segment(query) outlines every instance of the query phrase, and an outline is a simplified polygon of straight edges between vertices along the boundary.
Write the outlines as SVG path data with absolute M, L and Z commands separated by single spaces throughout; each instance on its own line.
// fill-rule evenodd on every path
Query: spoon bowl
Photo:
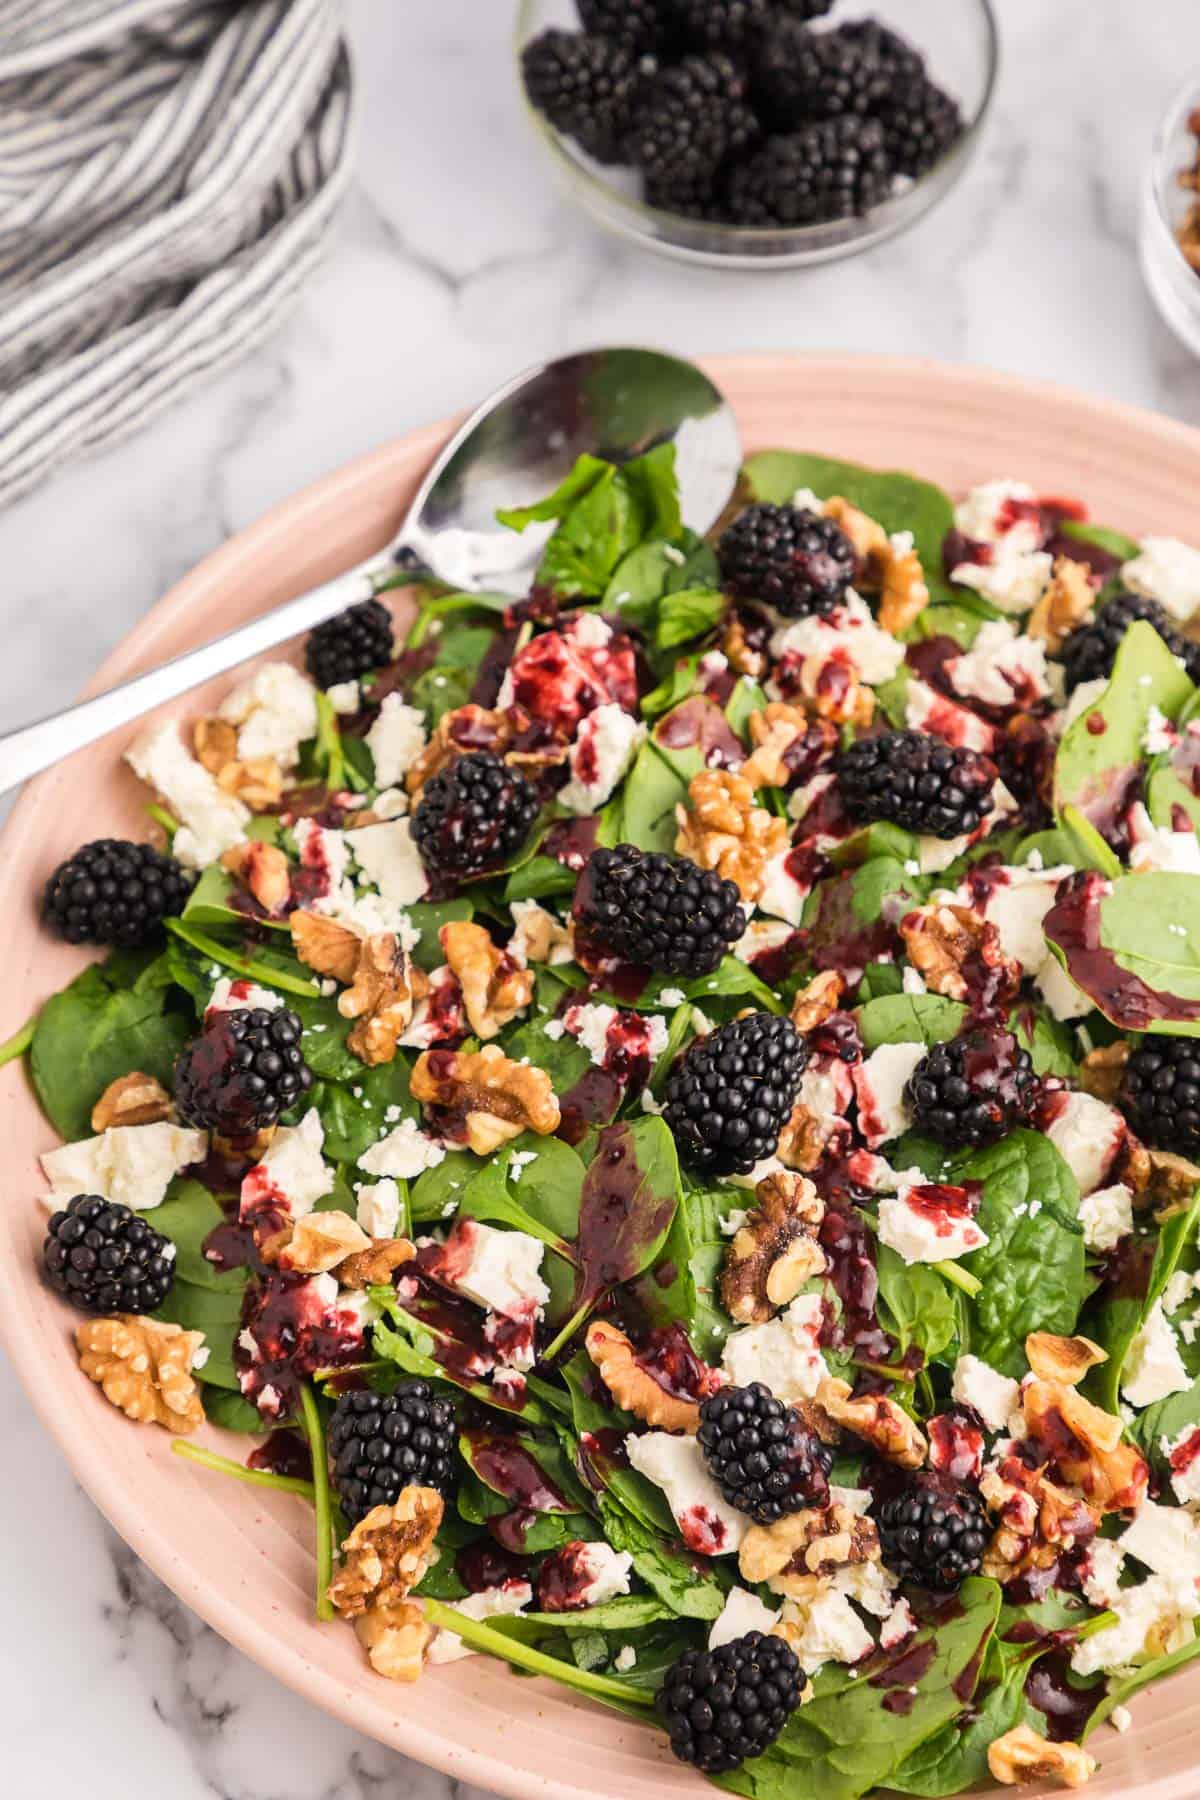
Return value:
M 463 591 L 523 595 L 529 591 L 550 526 L 534 526 L 519 534 L 497 527 L 496 509 L 538 501 L 558 485 L 585 451 L 620 463 L 664 443 L 675 442 L 684 523 L 701 534 L 715 522 L 734 489 L 741 461 L 741 438 L 732 412 L 714 383 L 695 364 L 658 352 L 631 347 L 577 353 L 532 368 L 500 388 L 471 415 L 445 445 L 423 481 L 400 531 L 388 549 L 344 575 L 263 615 L 249 624 L 87 702 L 0 737 L 0 794 L 140 715 L 376 594 L 402 567 Z

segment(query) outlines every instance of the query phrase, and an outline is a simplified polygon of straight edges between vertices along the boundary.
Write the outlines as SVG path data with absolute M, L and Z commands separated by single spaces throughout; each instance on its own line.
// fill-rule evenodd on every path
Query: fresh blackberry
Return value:
M 799 1702 L 807 1681 L 793 1649 L 781 1639 L 752 1631 L 712 1651 L 693 1649 L 685 1652 L 668 1670 L 657 1698 L 675 1757 L 709 1774 L 728 1772 L 764 1752 L 779 1736 Z
M 781 8 L 802 22 L 827 14 L 832 8 L 833 0 L 665 0 L 665 4 L 673 14 L 680 34 L 691 48 L 739 49 L 747 46 Z
M 248 1136 L 274 1124 L 311 1088 L 313 1077 L 301 1053 L 302 1022 L 291 1009 L 235 1008 L 221 1012 L 183 1051 L 175 1066 L 174 1091 L 178 1111 L 191 1125 L 234 1139 Z
M 712 973 L 746 929 L 746 917 L 736 885 L 680 856 L 646 852 L 624 843 L 613 849 L 599 849 L 592 854 L 577 886 L 572 912 L 577 924 L 600 949 L 623 960 L 667 974 L 692 978 Z
M 836 35 L 866 52 L 889 73 L 894 94 L 902 82 L 912 83 L 925 72 L 925 58 L 912 44 L 876 19 L 868 18 L 847 22 L 837 27 Z
M 576 0 L 578 13 L 585 32 L 606 37 L 624 50 L 636 55 L 655 52 L 668 48 L 672 38 L 672 24 L 669 16 L 669 0 Z
M 998 770 L 988 758 L 972 750 L 951 746 L 928 734 L 912 730 L 897 730 L 858 740 L 838 760 L 838 786 L 845 810 L 857 824 L 888 821 L 911 832 L 947 840 L 975 832 L 993 810 L 992 793 Z
M 849 539 L 833 521 L 796 506 L 761 503 L 746 508 L 723 533 L 717 549 L 723 589 L 734 598 L 763 601 L 789 617 L 829 613 L 843 600 L 855 573 L 856 557 Z
M 306 665 L 317 686 L 323 690 L 352 681 L 389 663 L 393 654 L 393 619 L 388 609 L 380 600 L 370 599 L 352 606 L 314 629 L 306 644 Z
M 893 81 L 891 98 L 879 109 L 878 117 L 883 130 L 885 147 L 890 163 L 897 174 L 915 179 L 929 170 L 951 149 L 963 132 L 963 122 L 959 104 L 921 73 Z
M 127 1206 L 85 1193 L 72 1199 L 66 1209 L 51 1216 L 43 1250 L 44 1264 L 50 1283 L 81 1311 L 102 1315 L 119 1313 L 146 1315 L 163 1305 L 174 1279 L 175 1246 Z
M 982 1024 L 930 1049 L 911 1075 L 904 1092 L 916 1128 L 949 1148 L 977 1147 L 993 1142 L 1018 1125 L 1028 1121 L 1037 1085 L 1029 1053 L 1004 1029 Z
M 1083 683 L 1110 677 L 1126 632 L 1135 621 L 1145 621 L 1153 627 L 1173 655 L 1181 658 L 1191 678 L 1200 682 L 1200 644 L 1188 640 L 1176 631 L 1164 608 L 1155 600 L 1135 594 L 1119 594 L 1098 610 L 1093 621 L 1077 626 L 1066 639 L 1061 652 L 1067 694 Z
M 807 1507 L 825 1507 L 829 1498 L 828 1478 L 833 1453 L 804 1424 L 798 1412 L 773 1396 L 764 1384 L 756 1382 L 746 1387 L 726 1386 L 701 1403 L 698 1438 L 708 1470 L 721 1489 L 725 1501 L 764 1527 Z
M 1148 1034 L 1132 1049 L 1122 1075 L 1118 1101 L 1138 1136 L 1150 1145 L 1194 1158 L 1200 1151 L 1200 1047 L 1193 1038 Z
M 712 173 L 704 172 L 691 176 L 685 174 L 666 181 L 648 177 L 644 181 L 643 197 L 647 205 L 682 217 L 719 222 L 725 218 L 724 200 L 718 182 Z
M 522 54 L 523 79 L 530 102 L 559 131 L 576 141 L 588 154 L 604 164 L 625 161 L 624 143 L 630 128 L 633 108 L 643 75 L 633 55 L 604 36 L 549 29 L 527 44 Z
M 759 228 L 801 226 L 863 215 L 888 197 L 892 184 L 892 166 L 885 151 L 882 128 L 877 121 L 847 116 L 813 123 L 789 135 L 770 137 L 757 154 L 733 169 L 728 182 L 728 202 L 733 223 Z
M 463 879 L 500 866 L 517 853 L 526 842 L 540 807 L 533 787 L 495 753 L 482 751 L 461 757 L 427 782 L 412 820 L 412 836 L 430 873 Z
M 841 29 L 820 33 L 811 31 L 797 18 L 774 14 L 757 41 L 753 66 L 756 84 L 771 119 L 781 132 L 795 129 L 813 121 L 851 114 L 870 115 L 888 94 L 893 80 L 892 70 L 881 60 L 877 40 L 870 34 L 849 35 Z
M 791 1115 L 808 1057 L 806 1046 L 789 1019 L 756 1012 L 725 1025 L 695 1041 L 673 1069 L 666 1083 L 664 1115 L 684 1161 L 694 1168 L 718 1176 L 747 1173 L 776 1150 L 779 1134 Z
M 966 1578 L 978 1572 L 991 1530 L 985 1507 L 976 1487 L 961 1481 L 952 1481 L 934 1471 L 922 1471 L 907 1477 L 901 1488 L 875 1504 L 873 1511 L 886 1569 L 898 1578 L 940 1591 L 956 1590 Z
M 402 1380 L 393 1392 L 353 1391 L 338 1397 L 328 1428 L 328 1448 L 333 1467 L 333 1480 L 343 1509 L 352 1524 L 364 1518 L 375 1506 L 393 1506 L 404 1488 L 413 1485 L 433 1487 L 447 1499 L 453 1494 L 458 1423 L 452 1402 L 436 1396 L 429 1381 L 413 1378 Z
M 47 928 L 70 943 L 138 947 L 161 939 L 163 918 L 180 914 L 191 890 L 191 880 L 177 861 L 146 844 L 115 840 L 97 840 L 83 846 L 57 868 L 45 887 L 42 911 Z
M 757 120 L 746 101 L 746 79 L 740 68 L 726 55 L 718 53 L 707 56 L 689 55 L 677 64 L 663 69 L 643 83 L 628 141 L 628 155 L 659 193 L 683 183 L 691 193 L 727 160 L 745 154 L 760 136 Z

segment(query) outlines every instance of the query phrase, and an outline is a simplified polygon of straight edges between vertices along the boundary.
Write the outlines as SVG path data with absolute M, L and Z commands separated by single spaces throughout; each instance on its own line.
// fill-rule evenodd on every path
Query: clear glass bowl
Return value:
M 640 197 L 638 177 L 632 170 L 605 167 L 593 161 L 526 105 L 535 131 L 575 199 L 604 227 L 657 252 L 682 261 L 720 267 L 783 269 L 826 263 L 863 251 L 908 228 L 947 195 L 974 155 L 994 93 L 999 61 L 998 30 L 991 0 L 860 0 L 854 5 L 837 4 L 831 18 L 874 16 L 909 39 L 926 55 L 931 75 L 960 101 L 967 129 L 951 152 L 907 190 L 860 217 L 810 226 L 765 229 L 714 224 L 649 207 Z M 572 0 L 519 0 L 516 51 L 548 27 L 580 28 Z
M 1196 161 L 1196 143 L 1186 124 L 1191 114 L 1200 104 L 1200 71 L 1193 71 L 1177 94 L 1157 131 L 1143 190 L 1140 235 L 1140 257 L 1146 283 L 1162 317 L 1194 355 L 1200 356 L 1200 274 L 1184 258 L 1176 234 L 1196 196 L 1179 185 L 1178 174 Z

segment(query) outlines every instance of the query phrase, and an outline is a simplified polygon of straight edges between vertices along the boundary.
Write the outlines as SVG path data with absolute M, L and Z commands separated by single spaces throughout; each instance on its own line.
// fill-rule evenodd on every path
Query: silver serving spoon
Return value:
M 376 592 L 400 567 L 427 574 L 461 591 L 527 593 L 551 527 L 532 526 L 519 535 L 497 526 L 496 509 L 530 504 L 554 489 L 584 451 L 619 462 L 664 442 L 675 441 L 684 523 L 702 534 L 716 521 L 734 489 L 741 460 L 740 436 L 732 411 L 710 379 L 692 363 L 657 352 L 619 347 L 575 354 L 531 369 L 497 390 L 455 433 L 427 473 L 394 543 L 356 568 L 209 643 L 83 703 L 0 737 L 0 792 L 4 792 L 73 752 L 184 692 L 307 630 Z

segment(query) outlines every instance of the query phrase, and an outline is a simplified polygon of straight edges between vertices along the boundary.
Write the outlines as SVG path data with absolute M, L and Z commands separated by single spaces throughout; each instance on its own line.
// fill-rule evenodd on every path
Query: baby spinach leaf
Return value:
M 1007 1667 L 990 1646 L 983 1679 L 965 1723 L 959 1718 L 947 1724 L 886 1778 L 890 1789 L 900 1793 L 923 1797 L 927 1800 L 959 1794 L 989 1781 L 988 1753 L 991 1743 L 1021 1721 L 1025 1711 L 1024 1686 L 1028 1672 L 1028 1658 Z
M 807 453 L 784 451 L 764 451 L 751 456 L 745 464 L 744 479 L 754 500 L 788 504 L 799 489 L 808 488 L 824 501 L 840 494 L 890 532 L 912 531 L 932 598 L 949 601 L 954 596 L 943 570 L 943 542 L 954 524 L 954 509 L 948 494 L 906 472 L 876 470 Z
M 240 1391 L 233 1361 L 233 1348 L 241 1323 L 242 1291 L 220 1291 L 209 1285 L 199 1285 L 177 1278 L 164 1302 L 154 1316 L 203 1333 L 209 1354 L 200 1373 L 205 1383 L 235 1392 Z
M 673 851 L 678 828 L 675 815 L 676 806 L 686 801 L 689 777 L 683 777 L 659 751 L 652 740 L 642 745 L 627 778 L 622 801 L 622 832 L 626 840 L 647 851 Z
M 215 1197 L 200 1182 L 178 1177 L 170 1184 L 165 1201 L 147 1217 L 154 1227 L 176 1246 L 175 1277 L 220 1293 L 241 1295 L 247 1281 L 247 1272 L 241 1269 L 221 1271 L 204 1254 L 204 1245 L 210 1234 L 226 1220 L 227 1214 Z
M 251 1402 L 226 1388 L 211 1388 L 203 1394 L 204 1410 L 209 1423 L 221 1429 L 248 1435 L 262 1435 L 266 1429 L 262 1416 Z M 203 1383 L 207 1371 L 201 1368 L 197 1376 Z
M 723 1609 L 730 1579 L 716 1563 L 708 1563 L 686 1550 L 677 1538 L 655 1533 L 624 1509 L 603 1498 L 599 1501 L 607 1539 L 615 1548 L 631 1555 L 636 1574 L 677 1617 L 708 1621 L 715 1619 Z M 668 1529 L 674 1532 L 673 1519 Z
M 927 1363 L 937 1357 L 953 1342 L 958 1330 L 957 1302 L 951 1288 L 933 1267 L 923 1264 L 906 1265 L 896 1252 L 880 1242 L 876 1247 L 880 1322 L 897 1339 L 902 1354 L 914 1344 L 923 1351 Z
M 665 598 L 659 607 L 654 632 L 654 642 L 657 649 L 665 652 L 706 634 L 716 625 L 726 608 L 725 596 L 718 591 L 702 588 L 681 590 Z
M 737 1207 L 746 1196 L 730 1190 L 723 1206 L 721 1200 L 727 1190 L 700 1188 L 686 1181 L 663 1251 L 652 1267 L 626 1287 L 632 1317 L 649 1330 L 675 1324 L 683 1325 L 696 1352 L 707 1361 L 716 1360 L 732 1326 L 716 1297 L 728 1240 L 720 1232 L 720 1218 Z
M 545 1179 L 538 1188 L 527 1179 L 537 1163 L 522 1167 L 519 1189 L 510 1185 L 512 1170 L 512 1148 L 507 1148 L 503 1154 L 473 1177 L 462 1192 L 459 1208 L 460 1215 L 487 1222 L 505 1224 L 539 1239 L 568 1260 L 573 1260 L 572 1248 L 565 1238 L 522 1204 L 522 1200 L 547 1193 Z M 577 1197 L 582 1186 L 584 1169 L 574 1151 L 564 1144 L 559 1146 L 567 1155 L 561 1159 L 549 1152 L 562 1177 L 569 1183 L 573 1177 Z M 538 1140 L 550 1145 L 558 1144 L 558 1139 Z M 536 1158 L 541 1152 L 535 1149 L 532 1153 Z
M 316 1081 L 304 1108 L 316 1107 L 325 1131 L 325 1155 L 333 1161 L 354 1163 L 404 1118 L 419 1118 L 419 1109 L 409 1094 L 409 1064 L 402 1054 L 389 1063 L 370 1067 L 360 1064 L 349 1082 Z
M 443 1365 L 437 1358 L 438 1333 L 404 1310 L 388 1290 L 373 1289 L 372 1294 L 384 1308 L 386 1316 L 375 1323 L 372 1332 L 372 1346 L 377 1357 L 396 1364 L 403 1373 L 453 1385 L 484 1405 L 509 1417 L 518 1416 L 530 1425 L 544 1425 L 549 1420 L 545 1408 L 530 1394 L 519 1405 L 508 1402 L 485 1382 L 472 1382 L 455 1373 L 454 1365 Z
M 85 969 L 64 989 L 47 1000 L 38 1016 L 30 1049 L 30 1074 L 46 1115 L 62 1137 L 71 1141 L 91 1136 L 91 1109 L 111 1082 L 135 1069 L 153 1077 L 170 1089 L 175 1061 L 194 1028 L 185 1013 L 171 1008 L 171 990 L 158 987 L 144 993 L 130 984 L 143 965 L 115 959 Z
M 1102 696 L 1065 730 L 1055 760 L 1054 787 L 1056 811 L 1073 804 L 1094 825 L 1108 820 L 1143 763 L 1143 741 L 1153 707 L 1173 719 L 1195 691 L 1193 684 L 1150 623 L 1137 620 L 1124 635 L 1109 684 Z
M 967 1010 L 964 1004 L 933 994 L 911 994 L 900 992 L 872 999 L 857 1009 L 855 1014 L 867 1053 L 881 1046 L 905 1043 L 922 1043 L 930 1046 L 947 1041 L 959 1032 Z
M 1174 1443 L 1184 1432 L 1200 1425 L 1200 1380 L 1196 1380 L 1188 1389 L 1170 1395 L 1139 1413 L 1129 1427 L 1129 1433 L 1159 1476 L 1165 1478 L 1169 1473 L 1168 1461 L 1162 1450 L 1163 1439 Z
M 1116 530 L 1086 521 L 1064 520 L 1059 527 L 1060 532 L 1065 536 L 1079 542 L 1096 546 L 1117 559 L 1123 564 L 1138 557 L 1141 547 L 1137 541 Z
M 678 706 L 695 690 L 699 652 L 675 662 L 674 668 L 641 700 L 641 711 L 645 719 L 654 719 Z
M 583 1184 L 575 1255 L 577 1273 L 573 1315 L 544 1356 L 548 1362 L 584 1321 L 598 1300 L 615 1286 L 630 1281 L 652 1264 L 661 1252 L 675 1213 L 679 1190 L 679 1168 L 673 1137 L 661 1117 L 648 1116 L 602 1129 Z
M 1200 882 L 1192 875 L 1174 872 L 1149 871 L 1120 877 L 1100 895 L 1098 944 L 1077 941 L 1073 925 L 1060 918 L 1057 906 L 1046 916 L 1046 939 L 1062 965 L 1104 1015 L 1121 1028 L 1184 1036 L 1200 1036 Z M 1111 960 L 1094 956 L 1096 947 L 1111 953 Z
M 1107 1410 L 1118 1411 L 1121 1377 L 1134 1339 L 1189 1248 L 1194 1244 L 1200 1219 L 1200 1187 L 1196 1187 L 1188 1208 L 1163 1222 L 1153 1247 L 1153 1258 L 1139 1265 L 1146 1272 L 1144 1291 L 1140 1291 L 1136 1276 L 1139 1263 L 1129 1259 L 1130 1277 L 1116 1285 L 1102 1287 L 1088 1307 L 1085 1319 L 1087 1333 L 1108 1352 L 1108 1361 L 1091 1372 L 1086 1387 Z M 1149 1257 L 1149 1243 L 1144 1248 Z
M 410 1194 L 410 1208 L 414 1222 L 425 1223 L 449 1217 L 458 1207 L 466 1187 L 479 1167 L 477 1161 L 470 1152 L 449 1152 L 443 1162 L 421 1174 L 413 1185 Z
M 619 467 L 588 455 L 580 458 L 571 474 L 555 493 L 535 506 L 498 512 L 500 522 L 520 532 L 528 523 L 558 520 L 558 527 L 544 549 L 538 580 L 562 596 L 598 597 L 604 593 L 617 566 L 648 535 L 674 539 L 682 529 L 673 444 L 665 444 Z
M 674 1520 L 661 1489 L 625 1462 L 615 1447 L 623 1436 L 638 1429 L 638 1420 L 610 1401 L 585 1350 L 580 1350 L 560 1368 L 570 1399 L 573 1425 L 577 1439 L 589 1441 L 580 1449 L 593 1485 L 602 1484 L 605 1492 L 613 1497 L 614 1511 L 623 1508 L 649 1534 L 673 1534 Z
M 983 1284 L 980 1293 L 968 1302 L 970 1351 L 1005 1374 L 1019 1376 L 1025 1372 L 1024 1341 L 1032 1330 L 1068 1336 L 1073 1332 L 1085 1291 L 1085 1246 L 1078 1222 L 1079 1190 L 1069 1167 L 1048 1139 L 1031 1131 L 1017 1130 L 997 1144 L 953 1161 L 953 1181 L 975 1180 L 984 1184 L 978 1222 L 989 1238 L 988 1244 L 963 1260 L 963 1266 Z
M 176 918 L 166 920 L 167 930 L 210 962 L 241 976 L 299 998 L 316 996 L 318 990 L 316 984 L 303 970 L 297 959 L 281 951 L 265 947 L 255 947 L 253 954 L 245 954 L 231 945 Z
M 731 729 L 745 742 L 748 738 L 749 720 L 756 713 L 764 710 L 768 703 L 768 698 L 762 687 L 748 675 L 742 675 L 735 683 L 725 707 L 725 718 Z
M 615 611 L 624 623 L 646 630 L 651 626 L 663 597 L 692 588 L 716 588 L 719 574 L 715 552 L 707 542 L 685 528 L 674 541 L 653 537 L 633 550 L 617 565 L 601 602 L 605 612 Z
M 912 1707 L 904 1714 L 884 1706 L 891 1689 L 879 1684 L 893 1658 L 885 1656 L 854 1669 L 828 1669 L 819 1681 L 817 1697 L 795 1711 L 773 1749 L 732 1775 L 717 1778 L 717 1785 L 755 1800 L 793 1800 L 801 1792 L 820 1796 L 822 1800 L 857 1800 L 877 1786 L 886 1787 L 892 1774 L 963 1712 L 974 1692 L 971 1670 L 978 1676 L 998 1616 L 1002 1592 L 995 1582 L 972 1577 L 960 1589 L 961 1614 L 916 1637 L 914 1645 L 932 1644 L 932 1656 L 926 1669 L 913 1684 Z M 913 1644 L 901 1651 L 898 1658 L 910 1658 Z
M 469 897 L 462 896 L 455 899 L 434 903 L 417 903 L 405 908 L 410 924 L 420 934 L 412 958 L 421 969 L 430 972 L 443 965 L 445 960 L 438 935 L 442 926 L 451 922 L 472 920 L 475 910 L 474 903 Z

